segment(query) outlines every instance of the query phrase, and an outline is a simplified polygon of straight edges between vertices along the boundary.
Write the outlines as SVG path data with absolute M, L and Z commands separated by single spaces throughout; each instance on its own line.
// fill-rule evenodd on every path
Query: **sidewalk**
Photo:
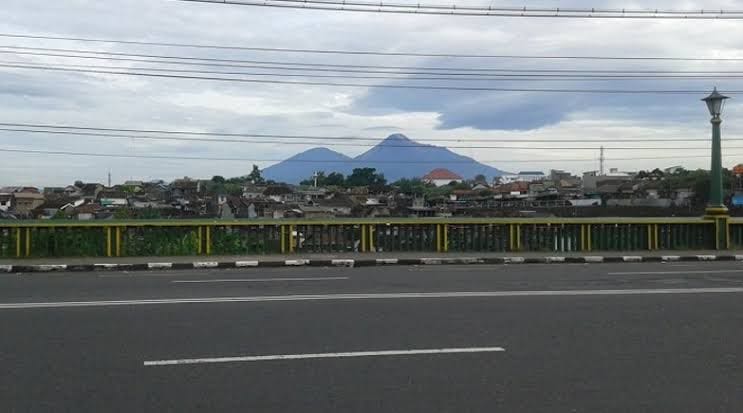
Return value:
M 0 259 L 0 272 L 90 271 L 101 270 L 201 269 L 216 268 L 307 266 L 343 266 L 347 267 L 385 265 L 477 264 L 579 263 L 640 262 L 695 261 L 743 261 L 743 255 L 736 255 L 736 250 L 728 251 L 645 251 L 578 253 L 540 252 L 523 252 L 495 253 L 483 252 L 461 253 L 427 253 L 413 252 L 310 254 L 227 256 L 130 257 L 62 258 L 27 259 Z

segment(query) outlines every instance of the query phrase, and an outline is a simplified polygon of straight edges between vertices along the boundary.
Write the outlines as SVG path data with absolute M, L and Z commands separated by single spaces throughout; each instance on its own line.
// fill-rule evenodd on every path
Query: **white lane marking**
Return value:
M 444 292 L 428 293 L 424 292 L 402 293 L 334 294 L 302 295 L 224 297 L 184 298 L 129 300 L 99 301 L 30 302 L 24 303 L 0 303 L 0 310 L 15 309 L 48 308 L 125 306 L 168 304 L 223 303 L 305 301 L 362 300 L 440 298 L 480 298 L 546 296 L 598 296 L 689 294 L 729 293 L 743 293 L 743 287 L 719 287 L 717 288 L 684 288 L 662 289 L 626 289 L 604 290 L 571 290 L 505 291 L 464 292 Z
M 335 280 L 347 280 L 351 277 L 288 277 L 284 278 L 262 278 L 240 279 L 222 279 L 200 280 L 176 280 L 170 282 L 172 283 L 214 283 L 237 282 L 264 282 L 297 281 L 312 281 Z
M 743 273 L 743 270 L 687 270 L 685 271 L 651 271 L 629 272 L 609 272 L 608 275 L 672 275 L 695 274 L 709 274 L 736 273 Z
M 275 355 L 227 357 L 205 358 L 144 361 L 144 366 L 161 366 L 172 365 L 195 364 L 224 363 L 235 362 L 257 362 L 262 361 L 285 360 L 320 359 L 329 358 L 371 357 L 388 356 L 399 356 L 420 355 L 443 354 L 472 353 L 503 352 L 506 350 L 502 347 L 474 347 L 470 348 L 454 348 L 399 350 L 371 351 L 346 352 L 326 353 L 293 354 Z
M 192 266 L 196 269 L 209 268 L 217 268 L 219 264 L 217 263 L 219 262 L 193 262 Z
M 235 264 L 235 266 L 239 268 L 246 267 L 256 267 L 260 264 L 259 263 L 258 261 L 236 261 Z

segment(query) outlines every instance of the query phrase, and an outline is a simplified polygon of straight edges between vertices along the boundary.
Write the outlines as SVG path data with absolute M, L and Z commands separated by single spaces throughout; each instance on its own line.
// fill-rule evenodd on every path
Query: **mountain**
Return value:
M 446 148 L 416 142 L 401 134 L 392 134 L 377 145 L 359 156 L 352 158 L 326 148 L 314 148 L 294 156 L 284 161 L 266 168 L 263 172 L 264 178 L 289 183 L 295 183 L 308 178 L 316 171 L 350 173 L 354 168 L 371 167 L 384 174 L 389 182 L 404 178 L 421 177 L 436 168 L 445 168 L 460 175 L 466 179 L 470 179 L 479 174 L 483 174 L 489 179 L 506 173 L 498 169 L 478 162 L 472 158 L 457 154 Z
M 354 163 L 351 158 L 345 155 L 326 148 L 319 147 L 307 150 L 291 157 L 286 160 L 265 168 L 262 172 L 263 177 L 268 180 L 296 184 L 303 180 L 312 176 L 316 171 L 335 172 L 339 172 L 347 174 L 352 171 Z
M 444 147 L 418 143 L 401 134 L 393 134 L 371 149 L 353 159 L 366 167 L 372 167 L 383 172 L 385 176 L 390 182 L 403 178 L 422 177 L 435 168 L 445 168 L 460 175 L 466 179 L 470 179 L 479 174 L 484 174 L 488 179 L 505 174 L 501 170 L 478 162 L 472 158 L 460 155 Z

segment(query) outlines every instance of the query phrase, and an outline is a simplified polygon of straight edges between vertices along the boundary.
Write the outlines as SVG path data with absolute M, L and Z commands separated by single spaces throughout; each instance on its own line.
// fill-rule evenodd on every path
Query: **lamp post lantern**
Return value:
M 728 223 L 728 211 L 723 202 L 722 175 L 721 152 L 721 135 L 720 126 L 722 121 L 721 116 L 725 101 L 728 97 L 720 94 L 715 87 L 713 91 L 708 97 L 702 99 L 707 105 L 711 116 L 712 130 L 712 145 L 710 179 L 710 197 L 709 202 L 705 211 L 706 219 L 714 221 L 714 241 L 715 249 L 726 249 L 730 246 Z
M 707 216 L 712 216 L 727 215 L 727 209 L 724 204 L 723 200 L 722 177 L 721 144 L 721 136 L 720 125 L 722 121 L 721 116 L 725 101 L 728 97 L 719 93 L 715 87 L 712 93 L 707 97 L 702 99 L 707 105 L 711 116 L 712 132 L 712 142 L 711 165 L 710 176 L 711 180 L 710 187 L 710 197 L 706 212 Z

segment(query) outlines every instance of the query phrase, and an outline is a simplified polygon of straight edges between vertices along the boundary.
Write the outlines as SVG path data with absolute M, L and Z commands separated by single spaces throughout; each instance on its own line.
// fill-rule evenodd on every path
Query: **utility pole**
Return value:
M 111 172 L 109 168 L 108 174 L 108 178 L 107 180 L 109 189 L 111 186 Z
M 318 180 L 319 173 L 316 170 L 313 174 L 314 183 L 314 187 L 317 188 Z
M 600 165 L 600 175 L 604 175 L 604 163 L 605 159 L 604 154 L 604 146 L 601 146 L 600 149 L 600 159 L 599 157 Z

